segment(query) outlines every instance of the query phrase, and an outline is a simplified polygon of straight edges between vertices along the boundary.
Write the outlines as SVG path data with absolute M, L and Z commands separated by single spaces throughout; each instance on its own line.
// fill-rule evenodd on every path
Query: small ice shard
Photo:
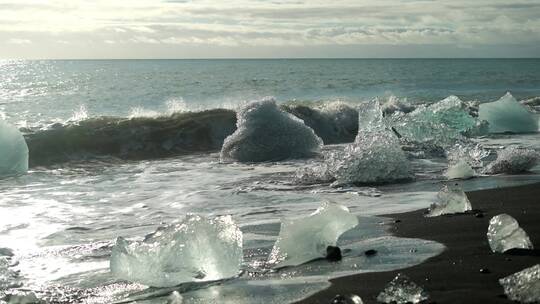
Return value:
M 260 101 L 251 102 L 241 109 L 237 114 L 237 130 L 232 134 L 226 138 L 223 144 L 220 156 L 222 160 L 231 160 L 243 162 L 256 162 L 280 160 L 291 158 L 309 157 L 319 151 L 323 141 L 315 134 L 313 130 L 305 125 L 303 121 L 294 116 L 279 109 L 274 99 L 267 98 Z
M 400 273 L 391 281 L 391 282 L 387 284 L 385 288 L 377 297 L 377 301 L 382 303 L 395 304 L 404 304 L 411 303 L 415 304 L 428 299 L 428 294 L 419 286 L 413 282 L 406 276 Z
M 536 166 L 540 160 L 540 154 L 536 151 L 531 149 L 523 148 L 516 146 L 510 146 L 497 153 L 497 159 L 490 164 L 482 171 L 487 174 L 499 174 L 504 173 L 513 174 L 526 172 Z
M 309 215 L 304 217 L 288 219 L 284 219 L 281 224 L 281 230 L 268 259 L 269 263 L 279 267 L 298 265 L 312 260 L 326 257 L 327 246 L 336 246 L 338 239 L 342 234 L 358 225 L 358 218 L 350 213 L 347 207 L 334 203 L 324 202 L 316 211 Z
M 510 132 L 517 133 L 538 132 L 538 120 L 534 114 L 529 112 L 526 107 L 520 104 L 509 92 L 497 101 L 481 104 L 479 112 L 479 118 L 488 122 L 489 124 L 489 131 L 492 133 L 497 133 Z
M 459 187 L 448 187 L 446 184 L 439 192 L 437 195 L 437 201 L 430 206 L 426 215 L 428 217 L 433 217 L 448 214 L 463 213 L 472 210 L 471 204 L 463 190 Z
M 5 176 L 18 175 L 25 174 L 28 169 L 28 148 L 24 137 L 18 129 L 0 118 L 0 177 Z
M 502 253 L 513 248 L 524 249 L 533 249 L 533 246 L 527 234 L 519 225 L 516 219 L 507 214 L 501 214 L 493 217 L 490 221 L 487 234 L 488 241 L 492 251 Z
M 154 287 L 172 287 L 186 282 L 207 281 L 218 280 L 236 276 L 239 272 L 243 260 L 242 239 L 242 233 L 230 216 L 223 216 L 212 219 L 208 219 L 202 216 L 189 214 L 182 222 L 161 228 L 146 237 L 142 242 L 130 242 L 122 238 L 118 238 L 111 255 L 110 266 L 112 273 L 119 278 Z
M 382 109 L 379 100 L 375 99 L 360 105 L 358 109 L 358 128 L 359 134 L 369 131 L 373 130 L 377 130 L 384 126 L 384 117 Z
M 467 179 L 473 177 L 474 177 L 475 173 L 474 171 L 468 163 L 464 160 L 461 160 L 454 164 L 449 164 L 448 170 L 447 170 L 445 174 L 448 179 Z
M 465 161 L 469 164 L 471 168 L 481 168 L 483 165 L 483 161 L 486 157 L 490 155 L 490 151 L 483 148 L 480 144 L 473 145 L 471 144 L 459 143 L 450 148 L 446 154 L 447 159 L 450 164 L 455 164 L 461 161 Z
M 499 280 L 499 282 L 503 288 L 505 293 L 510 300 L 522 303 L 540 303 L 540 264 L 530 267 Z
M 170 296 L 169 296 L 167 300 L 167 304 L 182 304 L 183 302 L 183 298 L 179 292 L 177 291 L 173 291 Z

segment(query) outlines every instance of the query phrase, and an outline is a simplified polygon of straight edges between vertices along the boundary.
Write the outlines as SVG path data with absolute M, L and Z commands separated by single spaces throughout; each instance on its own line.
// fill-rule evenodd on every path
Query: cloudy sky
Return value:
M 148 58 L 329 57 L 540 57 L 540 0 L 458 0 L 448 1 L 424 0 L 167 0 L 0 0 L 0 58 Z

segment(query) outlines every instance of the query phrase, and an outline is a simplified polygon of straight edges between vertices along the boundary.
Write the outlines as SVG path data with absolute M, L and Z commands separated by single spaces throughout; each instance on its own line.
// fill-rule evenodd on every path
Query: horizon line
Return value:
M 89 60 L 87 61 L 98 60 L 446 60 L 463 59 L 486 60 L 527 59 L 540 59 L 540 57 L 217 57 L 195 58 L 188 58 L 183 58 L 0 58 L 0 61 L 21 60 L 35 61 L 46 60 L 58 60 L 62 61 L 77 60 Z

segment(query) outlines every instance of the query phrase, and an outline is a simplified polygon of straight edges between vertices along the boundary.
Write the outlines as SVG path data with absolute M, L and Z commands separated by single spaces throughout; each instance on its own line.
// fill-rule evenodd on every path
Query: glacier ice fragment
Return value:
M 522 303 L 536 303 L 540 302 L 540 264 L 536 265 L 513 274 L 499 280 L 500 285 L 503 287 L 505 293 L 510 300 Z
M 21 132 L 16 128 L 0 118 L 0 177 L 5 176 L 18 175 L 25 174 L 28 169 L 28 148 L 25 140 Z
M 279 109 L 274 99 L 268 98 L 259 101 L 255 101 L 248 104 L 237 113 L 237 130 L 225 139 L 222 147 L 220 156 L 223 161 L 231 160 L 243 162 L 256 162 L 280 160 L 290 158 L 298 158 L 311 156 L 320 150 L 323 141 L 315 134 L 313 130 L 305 125 L 303 121 L 290 114 Z
M 481 103 L 479 113 L 479 118 L 488 122 L 489 124 L 489 131 L 492 133 L 497 133 L 510 132 L 517 133 L 538 132 L 538 120 L 534 114 L 529 112 L 526 107 L 521 104 L 509 93 L 508 93 L 496 101 L 482 104 Z
M 281 224 L 281 229 L 277 240 L 274 245 L 268 260 L 269 263 L 277 267 L 292 266 L 301 264 L 316 259 L 326 257 L 326 250 L 328 246 L 336 246 L 338 239 L 342 234 L 358 225 L 358 220 L 356 216 L 351 214 L 347 207 L 334 203 L 324 202 L 316 211 L 309 215 L 304 217 L 288 219 L 284 219 Z
M 461 160 L 454 164 L 449 164 L 448 169 L 445 174 L 448 179 L 467 179 L 473 177 L 474 177 L 475 173 L 471 166 L 464 160 Z
M 437 201 L 430 206 L 426 215 L 428 217 L 433 217 L 448 214 L 463 213 L 472 210 L 471 204 L 463 190 L 459 186 L 449 187 L 446 184 L 439 192 L 437 195 Z
M 536 151 L 531 149 L 523 148 L 516 146 L 510 146 L 498 152 L 496 160 L 491 163 L 482 171 L 487 174 L 496 174 L 505 173 L 512 174 L 525 172 L 533 168 L 540 160 L 540 154 Z
M 390 115 L 396 112 L 400 112 L 407 113 L 412 112 L 415 108 L 415 107 L 407 102 L 407 99 L 401 99 L 395 96 L 391 96 L 387 98 L 387 99 L 381 106 L 382 110 L 385 115 Z
M 236 276 L 239 272 L 243 260 L 242 239 L 242 233 L 230 216 L 223 216 L 212 219 L 208 219 L 202 216 L 189 214 L 182 222 L 161 228 L 149 235 L 142 242 L 135 241 L 131 242 L 119 237 L 112 251 L 110 263 L 111 272 L 119 278 L 155 287 L 171 287 L 187 282 L 218 280 Z
M 389 123 L 404 140 L 413 143 L 428 143 L 442 147 L 448 147 L 465 136 L 478 135 L 482 134 L 486 132 L 486 127 L 484 123 L 474 116 L 474 111 L 469 104 L 462 101 L 457 96 L 450 96 L 443 100 L 428 106 L 421 106 L 409 114 L 398 113 L 389 117 Z
M 377 302 L 392 304 L 390 303 L 400 304 L 404 304 L 411 303 L 415 304 L 428 299 L 428 294 L 419 286 L 413 282 L 406 276 L 400 273 L 389 283 L 387 284 L 385 288 L 377 297 Z
M 519 225 L 516 219 L 507 214 L 502 214 L 495 216 L 490 220 L 487 235 L 489 244 L 492 251 L 502 253 L 510 249 L 516 248 L 523 249 L 533 249 L 533 246 L 527 234 Z

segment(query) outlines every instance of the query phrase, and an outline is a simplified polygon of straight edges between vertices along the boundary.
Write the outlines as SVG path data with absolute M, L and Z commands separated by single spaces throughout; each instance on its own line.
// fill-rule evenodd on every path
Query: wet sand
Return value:
M 390 229 L 392 233 L 398 236 L 433 240 L 445 245 L 447 249 L 440 255 L 432 258 L 419 265 L 396 271 L 361 274 L 332 280 L 332 287 L 298 303 L 329 303 L 338 294 L 346 295 L 359 294 L 365 303 L 377 303 L 375 298 L 388 282 L 399 273 L 405 274 L 429 293 L 431 299 L 426 303 L 514 303 L 505 297 L 502 287 L 498 284 L 498 279 L 539 263 L 540 256 L 531 254 L 525 255 L 497 254 L 492 253 L 487 241 L 486 234 L 490 218 L 501 213 L 506 213 L 516 218 L 521 226 L 529 235 L 535 247 L 540 249 L 540 183 L 532 185 L 468 192 L 467 195 L 474 209 L 482 213 L 484 217 L 478 217 L 474 213 L 425 218 L 422 210 L 388 216 L 398 220 Z

